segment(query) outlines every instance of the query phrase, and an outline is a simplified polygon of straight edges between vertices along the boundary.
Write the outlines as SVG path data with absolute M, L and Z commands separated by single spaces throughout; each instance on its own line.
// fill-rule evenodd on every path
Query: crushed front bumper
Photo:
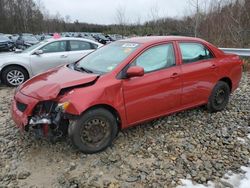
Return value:
M 23 129 L 29 122 L 29 118 L 32 114 L 32 112 L 34 108 L 39 101 L 31 97 L 29 97 L 25 95 L 20 92 L 17 92 L 14 97 L 11 107 L 11 112 L 12 118 L 16 124 L 18 128 Z

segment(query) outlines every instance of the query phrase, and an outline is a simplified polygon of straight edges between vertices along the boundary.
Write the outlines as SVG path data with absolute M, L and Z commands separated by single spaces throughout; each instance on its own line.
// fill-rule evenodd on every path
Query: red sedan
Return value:
M 82 152 L 93 153 L 103 150 L 109 146 L 117 134 L 119 130 L 156 118 L 187 109 L 206 104 L 209 111 L 214 112 L 223 110 L 228 102 L 230 94 L 238 87 L 242 74 L 242 62 L 237 55 L 226 54 L 211 44 L 201 39 L 185 37 L 145 37 L 123 40 L 112 43 L 92 53 L 75 63 L 50 70 L 27 81 L 17 89 L 12 105 L 12 116 L 18 127 L 27 131 L 32 129 L 39 135 L 43 135 L 55 138 L 68 134 L 73 142 Z

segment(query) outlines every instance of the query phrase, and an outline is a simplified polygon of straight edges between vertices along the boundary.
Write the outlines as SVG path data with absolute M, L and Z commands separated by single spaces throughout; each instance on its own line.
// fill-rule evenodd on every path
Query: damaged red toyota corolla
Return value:
M 27 131 L 32 130 L 38 134 L 56 138 L 68 134 L 73 142 L 82 152 L 93 153 L 103 150 L 110 145 L 120 129 L 126 128 L 145 121 L 186 109 L 205 104 L 210 112 L 218 111 L 224 109 L 228 102 L 230 93 L 238 87 L 242 73 L 242 62 L 238 56 L 226 54 L 207 42 L 197 38 L 179 37 L 144 37 L 124 40 L 112 43 L 92 53 L 74 64 L 54 69 L 30 79 L 17 89 L 12 105 L 12 116 L 18 127 Z

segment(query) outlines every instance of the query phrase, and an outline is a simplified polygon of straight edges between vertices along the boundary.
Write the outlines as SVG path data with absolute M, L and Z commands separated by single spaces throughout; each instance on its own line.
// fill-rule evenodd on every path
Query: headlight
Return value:
M 70 104 L 70 102 L 62 102 L 64 103 L 59 103 L 57 106 L 58 111 L 59 110 L 62 110 L 64 113 L 66 111 Z

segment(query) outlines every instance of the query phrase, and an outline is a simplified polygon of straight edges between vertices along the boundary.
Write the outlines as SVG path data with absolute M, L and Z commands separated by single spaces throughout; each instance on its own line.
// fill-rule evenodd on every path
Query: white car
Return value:
M 1 82 L 9 86 L 17 86 L 21 84 L 31 77 L 55 67 L 66 64 L 73 63 L 77 61 L 91 52 L 103 46 L 103 45 L 97 42 L 91 40 L 78 38 L 63 38 L 55 39 L 51 39 L 45 40 L 24 50 L 19 53 L 0 54 L 0 70 Z

